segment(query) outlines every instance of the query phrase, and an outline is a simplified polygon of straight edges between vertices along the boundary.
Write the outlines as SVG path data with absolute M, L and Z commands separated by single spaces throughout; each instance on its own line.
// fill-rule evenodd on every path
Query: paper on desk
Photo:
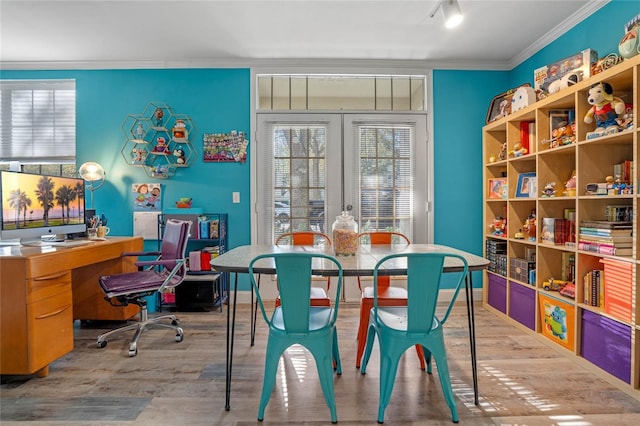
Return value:
M 142 236 L 146 240 L 158 240 L 158 217 L 161 212 L 145 212 L 137 211 L 133 213 L 134 217 L 133 224 L 133 236 Z

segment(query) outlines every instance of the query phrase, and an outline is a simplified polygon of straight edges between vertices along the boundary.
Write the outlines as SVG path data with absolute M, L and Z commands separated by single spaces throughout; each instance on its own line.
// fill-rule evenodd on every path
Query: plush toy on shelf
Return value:
M 566 196 L 576 196 L 576 172 L 577 171 L 573 170 L 572 174 L 568 181 L 566 182 L 565 183 L 565 190 L 563 191 L 563 195 Z
M 595 118 L 596 128 L 593 132 L 587 132 L 586 138 L 590 139 L 609 134 L 617 133 L 620 129 L 616 120 L 625 110 L 625 103 L 619 98 L 613 96 L 613 88 L 609 83 L 601 82 L 594 85 L 589 89 L 587 102 L 592 106 L 588 111 L 584 118 L 584 122 L 588 124 L 592 123 Z

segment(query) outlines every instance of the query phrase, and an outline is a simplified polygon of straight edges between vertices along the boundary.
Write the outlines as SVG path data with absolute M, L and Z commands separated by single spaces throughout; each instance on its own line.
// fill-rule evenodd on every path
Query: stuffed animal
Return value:
M 618 115 L 623 113 L 625 109 L 625 104 L 621 99 L 613 96 L 613 87 L 608 83 L 602 82 L 594 85 L 589 89 L 587 102 L 592 106 L 584 117 L 584 122 L 588 124 L 592 123 L 595 119 L 596 125 L 596 129 L 592 132 L 587 133 L 587 139 L 593 138 L 609 134 L 616 133 L 619 129 L 617 122 Z
M 174 150 L 173 155 L 178 158 L 176 158 L 176 163 L 180 165 L 184 165 L 186 162 L 186 156 L 185 152 L 180 145 L 178 148 Z
M 521 145 L 521 143 L 516 143 L 513 148 L 513 150 L 509 152 L 509 155 L 515 157 L 520 157 L 528 153 L 528 150 Z

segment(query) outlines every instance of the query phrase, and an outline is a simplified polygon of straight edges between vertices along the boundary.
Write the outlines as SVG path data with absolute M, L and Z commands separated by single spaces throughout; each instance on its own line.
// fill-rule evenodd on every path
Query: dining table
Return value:
M 211 267 L 218 272 L 234 273 L 233 297 L 229 297 L 227 309 L 226 350 L 226 379 L 225 410 L 230 411 L 230 401 L 237 300 L 238 282 L 238 274 L 248 273 L 250 261 L 259 255 L 276 253 L 305 252 L 320 253 L 334 256 L 342 266 L 344 277 L 351 276 L 355 277 L 372 276 L 377 263 L 387 255 L 398 253 L 416 253 L 439 252 L 461 255 L 468 263 L 469 272 L 465 279 L 465 288 L 474 394 L 474 404 L 478 406 L 477 358 L 476 354 L 472 272 L 486 269 L 490 262 L 484 257 L 444 245 L 430 244 L 407 244 L 373 245 L 361 244 L 353 255 L 335 255 L 332 246 L 326 245 L 302 246 L 303 245 L 280 246 L 266 245 L 244 245 L 232 249 L 211 260 Z M 387 264 L 379 271 L 379 275 L 401 276 L 407 273 L 406 259 L 401 258 Z M 335 276 L 339 273 L 332 262 L 315 259 L 311 269 L 314 275 Z M 272 260 L 266 259 L 262 262 L 254 265 L 254 273 L 276 275 L 275 265 Z M 444 264 L 443 272 L 458 272 L 462 270 L 462 261 L 450 258 Z M 251 315 L 253 322 L 255 317 Z

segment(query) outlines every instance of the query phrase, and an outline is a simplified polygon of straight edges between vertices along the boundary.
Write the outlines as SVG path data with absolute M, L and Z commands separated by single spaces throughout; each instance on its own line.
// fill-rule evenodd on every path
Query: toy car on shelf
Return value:
M 561 291 L 563 287 L 567 285 L 568 283 L 567 281 L 557 280 L 551 278 L 547 281 L 543 281 L 543 289 L 547 291 Z

